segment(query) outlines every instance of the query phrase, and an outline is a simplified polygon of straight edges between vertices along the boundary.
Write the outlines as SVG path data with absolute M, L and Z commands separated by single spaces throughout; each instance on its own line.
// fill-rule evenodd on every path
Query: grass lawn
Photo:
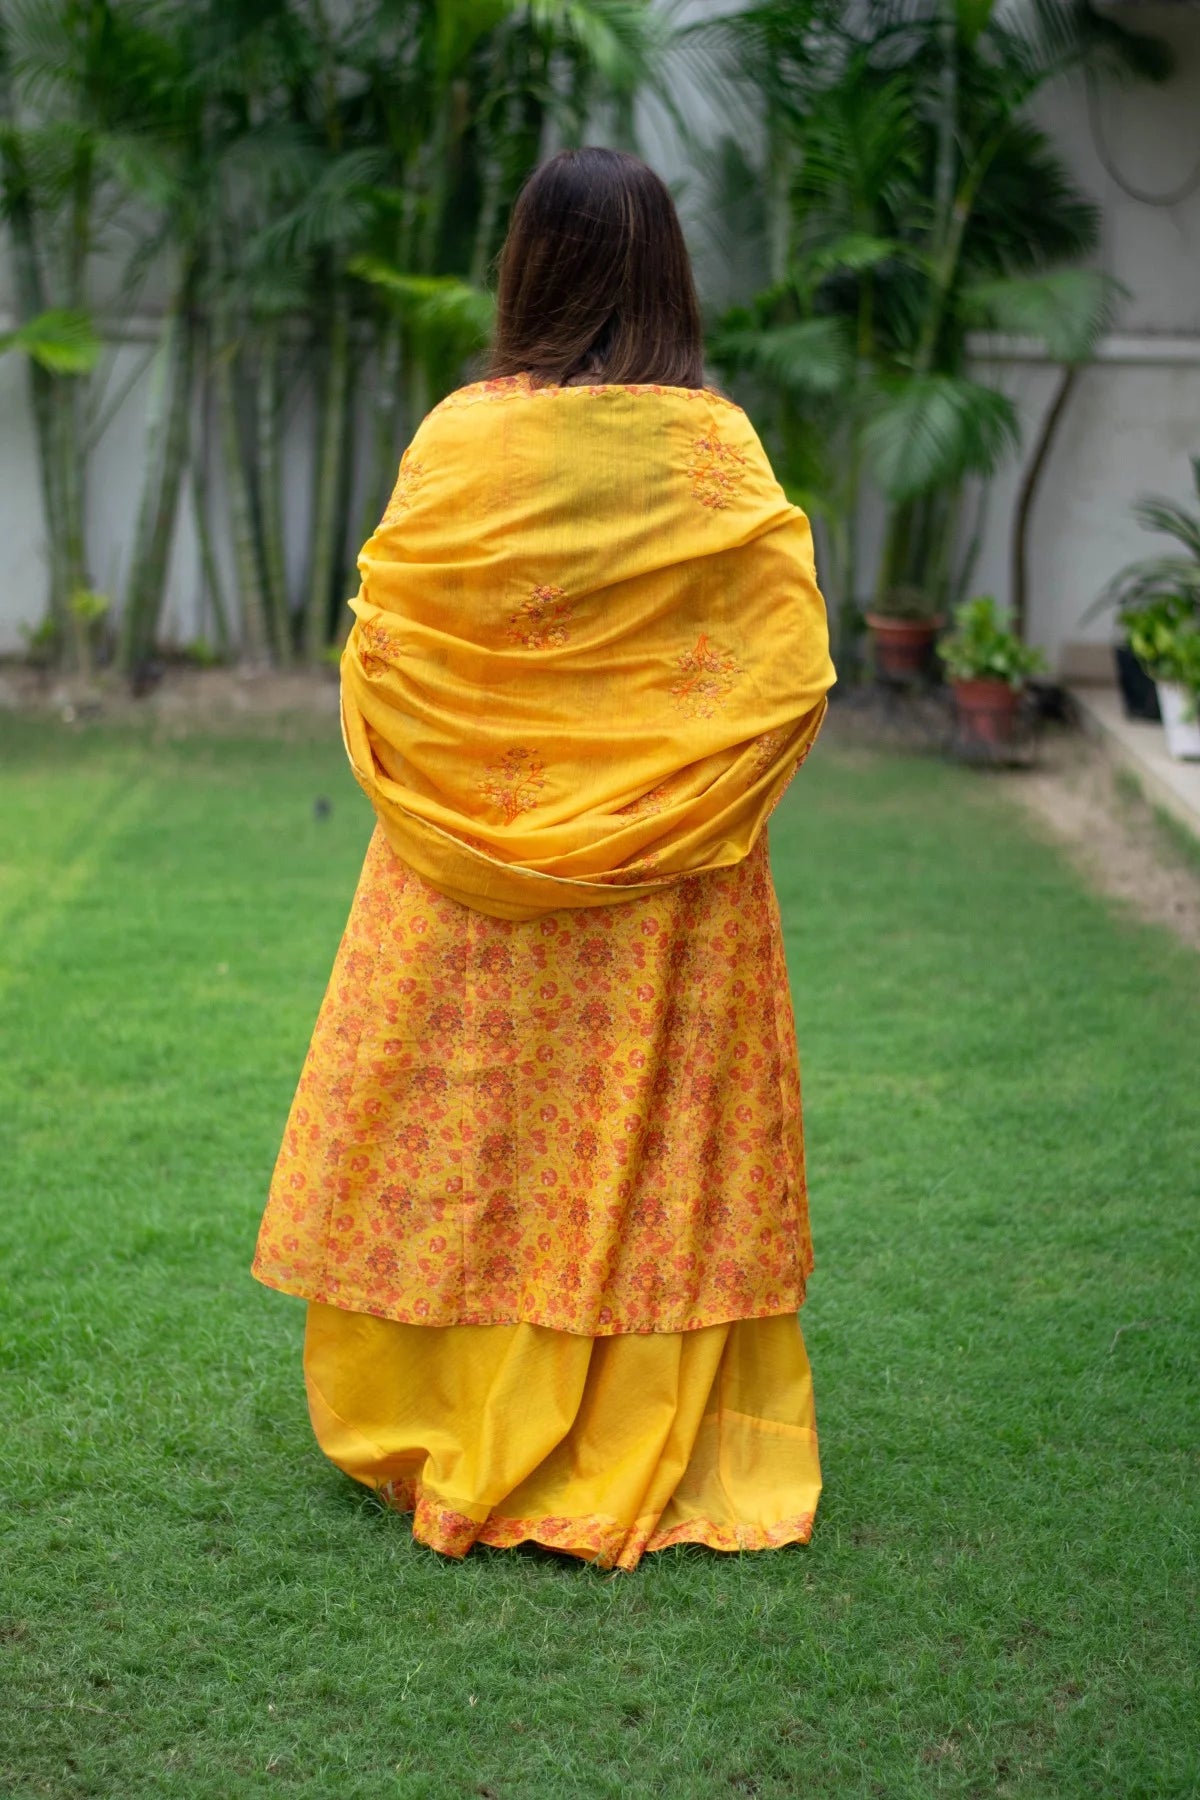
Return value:
M 822 1796 L 1194 1796 L 1200 1791 L 1196 1688 L 1198 1007 L 1200 959 L 1090 894 L 982 777 L 936 763 L 822 748 L 795 784 L 771 827 L 804 1063 L 818 1269 L 803 1319 L 816 1377 L 826 1487 L 812 1547 L 737 1559 L 680 1547 L 619 1578 L 543 1553 L 477 1551 L 459 1565 L 413 1545 L 407 1524 L 324 1464 L 309 1434 L 299 1367 L 303 1306 L 253 1285 L 246 1270 L 273 1156 L 370 826 L 337 742 L 150 741 L 96 726 L 77 733 L 0 720 L 0 1214 L 3 1484 L 0 1655 L 0 1792 L 20 1796 L 342 1797 L 519 1800 Z

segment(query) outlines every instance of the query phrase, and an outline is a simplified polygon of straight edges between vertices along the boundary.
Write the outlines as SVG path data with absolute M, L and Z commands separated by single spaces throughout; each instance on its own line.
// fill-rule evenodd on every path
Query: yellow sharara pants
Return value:
M 808 1540 L 821 1486 L 810 1368 L 795 1314 L 709 1326 L 689 1332 L 586 1338 L 527 1323 L 426 1328 L 310 1303 L 305 1343 L 305 1371 L 311 1417 L 320 1447 L 337 1466 L 413 1516 L 414 1537 L 440 1551 L 460 1557 L 476 1542 L 504 1547 L 528 1540 L 608 1566 L 632 1569 L 644 1552 L 687 1541 L 722 1550 L 766 1549 Z

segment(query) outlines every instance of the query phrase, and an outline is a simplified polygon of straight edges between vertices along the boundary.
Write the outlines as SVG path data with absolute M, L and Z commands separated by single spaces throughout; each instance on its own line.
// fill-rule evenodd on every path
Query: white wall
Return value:
M 1084 86 L 1072 82 L 1043 97 L 1040 122 L 1055 137 L 1078 183 L 1103 209 L 1102 243 L 1096 262 L 1130 289 L 1114 330 L 1078 383 L 1044 477 L 1031 534 L 1031 632 L 1059 666 L 1086 666 L 1075 645 L 1110 641 L 1111 619 L 1103 615 L 1083 625 L 1080 617 L 1122 563 L 1156 551 L 1156 542 L 1129 517 L 1130 501 L 1151 490 L 1195 502 L 1187 456 L 1200 453 L 1200 8 L 1154 4 L 1108 8 L 1121 23 L 1160 34 L 1175 48 L 1177 71 L 1166 85 L 1102 90 L 1096 112 L 1118 182 L 1100 160 Z M 990 502 L 989 527 L 973 587 L 1008 599 L 1011 504 L 1019 472 L 1014 465 L 995 482 Z M 980 365 L 1017 399 L 1029 446 L 1054 388 L 1054 370 L 1018 357 Z M 1134 198 L 1120 184 L 1161 195 L 1174 189 L 1195 173 L 1189 197 L 1163 208 Z
M 18 356 L 0 357 L 0 653 L 23 647 L 22 624 L 32 629 L 41 618 L 45 583 L 45 533 L 32 420 L 28 409 L 26 372 Z

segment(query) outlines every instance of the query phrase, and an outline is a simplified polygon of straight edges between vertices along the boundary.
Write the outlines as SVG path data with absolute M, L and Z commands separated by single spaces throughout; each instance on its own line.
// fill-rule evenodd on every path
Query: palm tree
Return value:
M 516 187 L 550 140 L 573 141 L 599 102 L 613 107 L 617 132 L 629 132 L 633 92 L 652 75 L 664 28 L 646 0 L 23 0 L 6 0 L 0 27 L 0 182 L 18 287 L 18 331 L 11 344 L 28 355 L 52 558 L 51 612 L 61 644 L 69 646 L 72 596 L 90 591 L 83 527 L 88 458 L 100 434 L 148 369 L 145 450 L 119 630 L 118 659 L 128 672 L 145 661 L 157 640 L 177 515 L 188 474 L 220 642 L 253 663 L 324 655 L 351 552 L 380 514 L 403 440 L 429 405 L 457 381 L 490 328 L 489 272 Z M 151 271 L 161 298 L 156 339 L 147 358 L 104 392 L 105 366 L 67 378 L 53 339 L 86 317 L 96 249 L 122 271 L 114 312 L 129 310 Z M 288 593 L 282 450 L 295 420 L 312 433 L 313 479 L 303 594 Z M 213 513 L 205 449 L 209 416 L 215 420 L 227 519 Z M 238 608 L 225 610 L 214 540 L 218 524 L 230 539 Z M 372 417 L 364 469 L 355 455 L 360 401 Z
M 7 0 L 0 24 L 0 196 L 13 254 L 18 320 L 25 330 L 47 316 L 80 320 L 92 314 L 91 274 L 95 253 L 107 240 L 119 196 L 106 165 L 103 147 L 125 117 L 152 42 L 139 6 L 118 7 L 113 0 L 64 0 L 52 7 L 31 0 Z M 86 480 L 94 422 L 90 409 L 96 398 L 90 374 L 97 358 L 65 371 L 34 355 L 28 363 L 49 554 L 49 623 L 60 655 L 71 654 L 71 598 L 91 591 L 86 537 Z
M 967 373 L 967 332 L 986 327 L 1032 334 L 1068 364 L 1082 361 L 1111 316 L 1119 290 L 1103 276 L 1072 267 L 1096 242 L 1097 212 L 1076 190 L 1026 108 L 1042 87 L 1084 63 L 1155 77 L 1166 69 L 1160 47 L 1096 17 L 1086 5 L 1037 0 L 1010 16 L 988 0 L 867 0 L 856 10 L 767 2 L 723 27 L 751 67 L 769 44 L 775 57 L 771 80 L 787 89 L 777 112 L 793 144 L 787 268 L 774 286 L 725 320 L 715 346 L 727 364 L 769 380 L 779 394 L 777 428 L 795 487 L 809 490 L 830 536 L 844 655 L 858 621 L 857 545 L 860 474 L 868 473 L 886 501 L 885 531 L 875 588 L 878 608 L 915 596 L 931 612 L 942 611 L 962 594 L 972 551 L 956 563 L 966 483 L 989 478 L 1017 442 L 1016 412 L 1006 394 Z M 790 29 L 797 40 L 786 58 L 778 49 Z
M 314 526 L 303 640 L 309 659 L 320 654 L 328 638 L 331 609 L 340 598 L 346 542 L 344 473 L 350 386 L 350 333 L 364 328 L 375 355 L 374 430 L 363 492 L 364 518 L 374 524 L 395 471 L 400 436 L 460 377 L 465 358 L 480 347 L 490 326 L 491 304 L 484 285 L 511 201 L 551 130 L 570 137 L 596 91 L 626 99 L 651 73 L 661 32 L 645 0 L 446 0 L 438 8 L 386 3 L 360 18 L 350 15 L 340 39 L 325 25 L 318 0 L 309 0 L 321 26 L 319 56 L 336 61 L 342 79 L 323 78 L 326 174 L 267 235 L 272 249 L 316 255 L 322 289 L 329 296 L 328 355 L 314 483 Z M 556 80 L 556 60 L 565 63 L 566 75 Z

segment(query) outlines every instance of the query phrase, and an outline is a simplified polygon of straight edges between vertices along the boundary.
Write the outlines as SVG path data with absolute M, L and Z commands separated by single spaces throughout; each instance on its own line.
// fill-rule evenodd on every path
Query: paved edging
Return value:
M 1074 685 L 1069 689 L 1078 709 L 1082 728 L 1105 749 L 1110 758 L 1135 776 L 1149 801 L 1165 810 L 1200 838 L 1200 762 L 1182 762 L 1168 756 L 1161 724 L 1126 718 L 1116 687 Z

